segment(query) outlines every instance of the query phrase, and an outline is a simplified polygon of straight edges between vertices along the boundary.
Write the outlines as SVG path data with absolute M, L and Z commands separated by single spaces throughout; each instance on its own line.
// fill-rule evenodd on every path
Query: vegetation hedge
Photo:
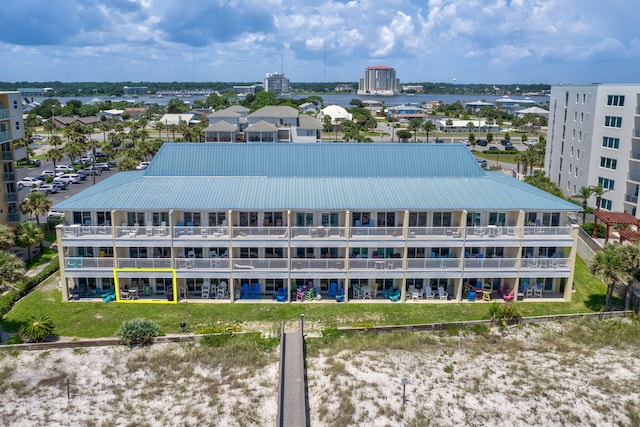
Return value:
M 486 154 L 497 155 L 501 155 L 516 154 L 518 153 L 513 151 L 497 150 L 483 150 L 482 153 Z
M 593 222 L 589 222 L 581 225 L 581 227 L 589 236 L 593 236 L 594 224 Z M 598 225 L 598 230 L 597 237 L 600 238 L 605 238 L 606 236 L 606 226 L 600 223 Z
M 28 293 L 48 277 L 59 270 L 59 261 L 56 255 L 43 270 L 34 276 L 30 277 L 25 277 L 25 280 L 16 284 L 16 288 L 11 290 L 0 297 L 0 316 L 3 316 L 10 311 L 14 304 Z

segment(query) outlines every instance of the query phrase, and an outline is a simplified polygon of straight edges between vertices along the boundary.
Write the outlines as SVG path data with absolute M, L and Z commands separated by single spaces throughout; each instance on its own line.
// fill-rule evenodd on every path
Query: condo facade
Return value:
M 379 95 L 390 96 L 397 95 L 400 90 L 399 80 L 396 76 L 396 71 L 394 68 L 386 66 L 371 66 L 366 68 L 365 73 L 363 78 L 359 79 L 357 95 Z
M 265 91 L 271 92 L 277 95 L 288 95 L 290 91 L 289 79 L 282 73 L 267 73 L 263 81 L 263 86 Z
M 549 122 L 545 162 L 545 170 L 550 179 L 557 184 L 567 197 L 579 194 L 581 187 L 589 187 L 601 184 L 607 191 L 600 201 L 600 209 L 612 211 L 623 211 L 638 217 L 638 195 L 640 187 L 640 115 L 640 85 L 608 84 L 552 86 L 550 99 Z M 592 207 L 596 202 L 593 196 L 589 202 Z
M 28 176 L 28 168 L 16 168 L 16 161 L 27 157 L 26 147 L 15 148 L 15 142 L 24 137 L 24 125 L 22 115 L 22 97 L 20 91 L 12 91 L 8 92 L 0 92 L 0 145 L 2 156 L 3 173 L 2 178 L 2 196 L 0 196 L 0 224 L 18 224 L 23 218 L 20 208 L 20 204 L 26 197 L 30 191 L 28 187 L 18 188 L 17 182 Z
M 334 301 L 336 290 L 344 292 L 341 301 L 368 300 L 460 302 L 468 298 L 470 289 L 481 285 L 493 299 L 505 291 L 525 296 L 536 285 L 541 300 L 570 300 L 572 288 L 577 228 L 567 225 L 567 217 L 577 206 L 500 173 L 483 171 L 465 146 L 451 144 L 241 144 L 165 143 L 146 170 L 122 172 L 54 206 L 65 213 L 65 223 L 57 227 L 64 298 L 84 300 L 110 296 L 121 302 L 229 301 L 300 301 L 300 289 L 314 290 L 315 300 Z

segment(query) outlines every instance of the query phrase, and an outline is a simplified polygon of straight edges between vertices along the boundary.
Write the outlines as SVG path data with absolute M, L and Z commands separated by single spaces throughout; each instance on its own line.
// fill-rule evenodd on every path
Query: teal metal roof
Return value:
M 483 176 L 484 173 L 464 144 L 408 144 L 352 143 L 348 144 L 332 143 L 319 144 L 285 143 L 239 144 L 165 143 L 146 170 L 146 176 L 251 176 L 278 177 L 370 177 Z
M 147 170 L 119 173 L 58 204 L 54 208 L 60 210 L 277 210 L 419 210 L 494 210 L 577 211 L 580 207 L 500 173 L 485 173 L 465 146 L 446 144 L 197 144 L 165 144 Z

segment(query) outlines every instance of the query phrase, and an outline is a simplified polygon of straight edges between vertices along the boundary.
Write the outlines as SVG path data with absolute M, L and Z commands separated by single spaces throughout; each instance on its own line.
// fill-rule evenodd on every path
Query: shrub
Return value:
M 59 270 L 59 265 L 58 258 L 56 255 L 40 273 L 32 277 L 25 278 L 25 281 L 16 283 L 16 289 L 11 290 L 0 297 L 0 316 L 2 316 L 8 312 L 18 300 L 26 295 L 39 284 L 52 274 Z
M 593 236 L 594 224 L 593 222 L 589 222 L 581 225 L 582 229 L 590 236 Z M 606 228 L 604 224 L 600 223 L 598 225 L 598 230 L 597 237 L 600 238 L 605 238 L 606 236 Z
M 18 333 L 21 338 L 26 341 L 39 342 L 44 341 L 47 336 L 54 334 L 55 328 L 53 321 L 46 315 L 31 316 L 27 322 L 21 326 Z
M 233 333 L 242 332 L 242 328 L 240 326 L 236 325 L 224 324 L 226 325 L 207 326 L 200 328 L 195 331 L 195 334 L 203 334 L 201 335 L 216 334 L 226 333 L 228 334 Z
M 499 324 L 503 326 L 511 324 L 515 324 L 519 322 L 522 316 L 519 310 L 514 304 L 510 303 L 501 304 L 497 303 L 492 303 L 489 308 L 489 313 L 492 321 Z
M 159 328 L 153 321 L 142 318 L 136 319 L 124 321 L 116 333 L 122 344 L 131 346 L 134 345 L 146 345 L 151 344 L 154 338 L 159 335 Z

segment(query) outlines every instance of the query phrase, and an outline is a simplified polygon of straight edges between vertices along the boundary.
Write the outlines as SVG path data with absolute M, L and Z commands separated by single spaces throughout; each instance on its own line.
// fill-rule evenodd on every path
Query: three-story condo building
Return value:
M 294 301 L 310 297 L 303 289 L 331 300 L 344 294 L 344 300 L 365 299 L 463 301 L 470 297 L 468 290 L 482 287 L 487 298 L 496 298 L 504 292 L 555 299 L 570 300 L 575 258 L 576 228 L 567 225 L 567 215 L 578 207 L 501 173 L 483 171 L 464 145 L 446 144 L 237 144 L 165 143 L 146 170 L 121 172 L 53 207 L 66 213 L 66 223 L 57 228 L 65 298 L 94 298 L 114 291 L 117 301 L 267 300 Z

